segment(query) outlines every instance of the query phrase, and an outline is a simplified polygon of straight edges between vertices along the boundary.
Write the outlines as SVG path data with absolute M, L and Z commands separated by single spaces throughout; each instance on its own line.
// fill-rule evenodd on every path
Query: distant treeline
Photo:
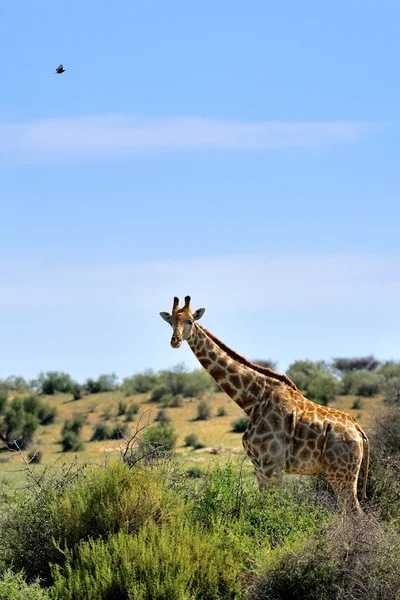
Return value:
M 189 371 L 182 363 L 170 369 L 156 372 L 150 369 L 120 380 L 115 373 L 101 375 L 97 378 L 89 378 L 83 383 L 75 382 L 69 374 L 58 371 L 41 372 L 36 379 L 28 381 L 22 377 L 13 375 L 0 380 L 0 390 L 12 394 L 23 394 L 29 392 L 45 395 L 53 395 L 57 393 L 71 393 L 76 400 L 86 395 L 120 390 L 128 396 L 141 393 L 168 394 L 172 396 L 195 397 L 206 391 L 220 391 L 204 369 Z M 371 356 L 352 358 L 335 358 L 330 363 L 323 361 L 297 360 L 290 365 L 286 373 L 307 397 L 320 403 L 327 404 L 333 401 L 337 395 L 349 394 L 368 397 L 387 392 L 388 386 L 398 389 L 400 380 L 400 361 L 388 361 L 382 362 Z M 275 369 L 277 364 L 271 360 L 256 360 L 257 363 Z

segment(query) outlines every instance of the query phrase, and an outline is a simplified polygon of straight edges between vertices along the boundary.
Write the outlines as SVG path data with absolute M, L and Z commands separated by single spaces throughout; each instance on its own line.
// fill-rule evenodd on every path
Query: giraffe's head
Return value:
M 192 313 L 190 306 L 190 296 L 185 296 L 185 303 L 183 308 L 179 308 L 179 299 L 175 296 L 173 303 L 172 314 L 167 312 L 160 312 L 160 316 L 173 327 L 173 332 L 171 340 L 171 346 L 174 348 L 179 348 L 183 341 L 189 338 L 193 330 L 194 322 L 202 317 L 206 309 L 202 308 L 198 309 Z

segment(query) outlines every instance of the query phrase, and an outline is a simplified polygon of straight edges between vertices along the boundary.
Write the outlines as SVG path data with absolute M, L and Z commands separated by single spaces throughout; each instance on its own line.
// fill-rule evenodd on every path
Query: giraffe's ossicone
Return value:
M 180 308 L 178 298 L 174 298 L 172 313 L 160 312 L 161 317 L 170 324 L 173 330 L 171 346 L 177 349 L 185 340 L 201 364 L 210 374 L 215 381 L 249 416 L 249 424 L 242 440 L 245 451 L 253 463 L 260 488 L 264 488 L 270 477 L 275 477 L 278 483 L 282 483 L 282 472 L 313 475 L 324 472 L 336 495 L 339 503 L 362 513 L 357 497 L 357 482 L 361 466 L 364 461 L 364 473 L 362 490 L 363 500 L 366 496 L 366 486 L 369 464 L 369 439 L 352 416 L 344 412 L 317 404 L 305 398 L 292 381 L 286 376 L 255 364 L 236 353 L 198 323 L 205 311 L 204 307 L 192 312 L 190 306 L 190 297 L 186 295 L 184 307 Z

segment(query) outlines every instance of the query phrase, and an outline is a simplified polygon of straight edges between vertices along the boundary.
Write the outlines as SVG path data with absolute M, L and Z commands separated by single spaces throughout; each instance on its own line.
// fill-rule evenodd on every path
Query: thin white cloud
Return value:
M 34 161 L 58 161 L 126 156 L 136 153 L 184 149 L 231 150 L 259 151 L 287 148 L 314 148 L 332 144 L 353 142 L 380 128 L 379 124 L 347 121 L 329 122 L 239 122 L 197 117 L 145 118 L 127 115 L 105 115 L 71 118 L 38 120 L 24 123 L 0 123 L 0 160 L 13 162 Z
M 400 260 L 381 256 L 334 255 L 322 257 L 291 257 L 278 259 L 256 256 L 236 256 L 216 258 L 139 263 L 131 266 L 115 266 L 96 268 L 57 269 L 31 264 L 24 267 L 0 263 L 0 310 L 56 310 L 65 311 L 88 310 L 123 311 L 129 314 L 144 310 L 169 310 L 174 295 L 183 296 L 190 293 L 196 306 L 209 306 L 219 310 L 328 309 L 368 310 L 373 309 L 389 310 L 400 305 Z

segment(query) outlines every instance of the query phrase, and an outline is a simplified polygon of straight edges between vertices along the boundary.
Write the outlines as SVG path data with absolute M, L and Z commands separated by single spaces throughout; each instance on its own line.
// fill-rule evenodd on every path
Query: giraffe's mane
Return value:
M 230 348 L 223 342 L 198 323 L 196 323 L 197 327 L 202 331 L 225 352 L 228 356 L 241 364 L 269 377 L 280 381 L 297 391 L 299 390 L 292 380 L 285 375 L 276 372 L 269 368 L 258 365 L 253 363 Z

